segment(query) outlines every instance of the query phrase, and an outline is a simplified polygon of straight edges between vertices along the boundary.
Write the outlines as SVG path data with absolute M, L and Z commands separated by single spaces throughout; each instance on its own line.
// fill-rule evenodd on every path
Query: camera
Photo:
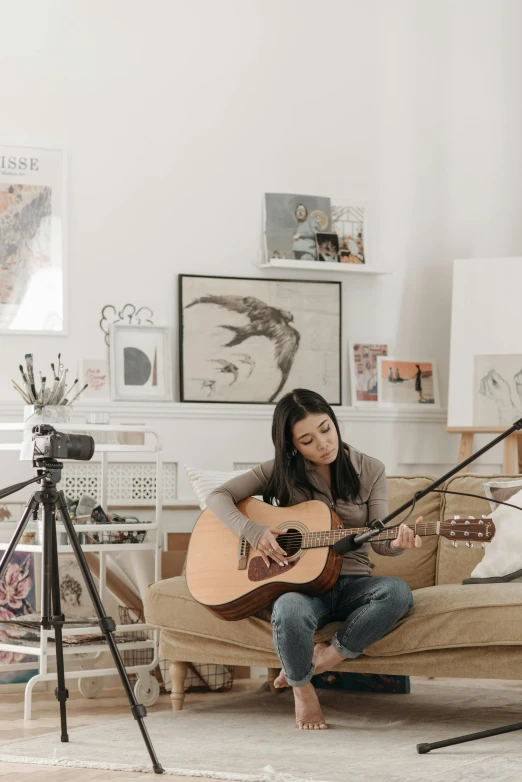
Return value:
M 91 436 L 58 432 L 50 424 L 40 424 L 32 428 L 32 441 L 22 443 L 20 459 L 38 461 L 50 459 L 90 460 L 94 454 L 95 446 L 94 440 Z

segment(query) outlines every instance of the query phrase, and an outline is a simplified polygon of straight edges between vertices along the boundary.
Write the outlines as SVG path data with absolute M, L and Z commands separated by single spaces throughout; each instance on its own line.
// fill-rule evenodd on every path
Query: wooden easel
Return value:
M 515 432 L 504 440 L 504 450 L 502 468 L 502 475 L 522 474 L 522 432 Z M 490 427 L 465 427 L 461 428 L 451 427 L 446 428 L 449 433 L 455 433 L 461 435 L 460 445 L 457 463 L 459 463 L 471 456 L 473 452 L 473 438 L 475 434 L 500 434 L 505 431 L 505 428 Z M 459 472 L 464 473 L 469 471 L 469 465 Z

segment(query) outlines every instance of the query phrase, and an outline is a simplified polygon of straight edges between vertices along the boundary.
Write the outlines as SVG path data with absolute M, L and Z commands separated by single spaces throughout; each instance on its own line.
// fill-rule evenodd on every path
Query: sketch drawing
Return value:
M 340 283 L 320 283 L 282 280 L 206 277 L 182 275 L 180 279 L 180 326 L 181 397 L 183 401 L 245 402 L 274 403 L 286 391 L 298 386 L 313 387 L 327 397 L 332 404 L 340 404 L 340 302 Z M 238 346 L 245 352 L 237 352 Z
M 522 416 L 522 355 L 516 354 L 508 355 L 476 355 L 474 361 L 474 381 L 473 426 L 508 426 Z

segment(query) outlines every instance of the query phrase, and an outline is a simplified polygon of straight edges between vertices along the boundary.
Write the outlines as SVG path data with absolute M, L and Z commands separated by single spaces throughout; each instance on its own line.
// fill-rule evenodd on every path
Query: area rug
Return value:
M 458 685 L 425 681 L 413 682 L 410 695 L 398 695 L 322 690 L 319 695 L 330 730 L 303 732 L 295 728 L 291 691 L 276 695 L 255 693 L 199 702 L 179 712 L 164 711 L 150 714 L 145 721 L 156 753 L 167 774 L 255 782 L 457 782 L 501 782 L 522 779 L 522 749 L 520 733 L 512 733 L 467 743 L 421 755 L 416 752 L 416 743 L 435 741 L 522 721 L 522 692 L 513 687 L 499 688 L 481 687 L 460 680 Z M 0 761 L 132 771 L 153 771 L 137 724 L 130 715 L 126 719 L 70 730 L 68 744 L 61 744 L 58 731 L 32 738 L 18 739 L 0 744 Z

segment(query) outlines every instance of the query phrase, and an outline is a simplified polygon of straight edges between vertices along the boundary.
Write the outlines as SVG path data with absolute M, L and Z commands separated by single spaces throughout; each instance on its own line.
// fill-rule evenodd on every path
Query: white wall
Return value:
M 148 0 L 23 0 L 0 5 L 0 74 L 1 135 L 4 141 L 64 147 L 68 155 L 69 334 L 64 337 L 1 336 L 0 405 L 3 420 L 20 418 L 18 400 L 9 382 L 25 352 L 34 351 L 37 367 L 46 365 L 60 351 L 69 365 L 81 358 L 104 358 L 106 347 L 98 324 L 104 304 L 151 306 L 155 323 L 171 325 L 176 359 L 178 273 L 266 276 L 257 266 L 262 192 L 278 191 L 367 196 L 371 209 L 368 262 L 393 269 L 393 275 L 361 278 L 343 274 L 344 343 L 350 338 L 389 338 L 402 356 L 428 356 L 438 361 L 443 405 L 447 398 L 452 259 L 458 255 L 519 254 L 521 241 L 520 196 L 521 55 L 518 38 L 522 6 L 517 0 L 324 0 L 220 0 Z M 426 465 L 439 472 L 456 459 L 456 440 L 444 432 L 444 414 L 423 413 L 410 419 L 378 414 L 364 417 L 346 410 L 346 439 L 384 459 L 390 471 Z M 243 413 L 236 409 L 223 442 L 223 419 L 197 416 L 182 421 L 175 405 L 154 409 L 153 418 L 164 431 L 171 457 L 213 465 L 264 458 L 270 451 L 268 410 L 261 423 L 245 430 Z M 150 420 L 149 410 L 119 406 L 112 409 L 118 420 Z M 349 405 L 348 368 L 343 354 L 343 402 Z M 312 275 L 284 271 L 267 276 L 306 278 Z M 316 279 L 336 279 L 323 273 Z

